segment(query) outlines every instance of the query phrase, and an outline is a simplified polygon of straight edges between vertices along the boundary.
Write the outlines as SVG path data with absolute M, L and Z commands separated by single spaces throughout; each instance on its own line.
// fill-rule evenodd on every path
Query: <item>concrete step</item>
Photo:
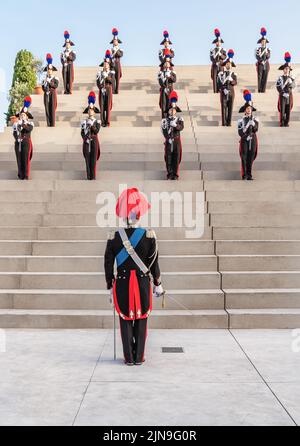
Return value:
M 287 226 L 283 227 L 267 226 L 269 227 L 229 227 L 225 228 L 219 227 L 213 227 L 213 239 L 216 240 L 279 240 L 300 240 L 300 228 L 298 227 Z M 269 224 L 272 224 L 271 220 Z
M 300 255 L 231 255 L 223 255 L 218 257 L 219 261 L 219 269 L 221 272 L 228 271 L 295 271 L 300 271 Z
M 251 284 L 251 288 L 261 289 L 266 288 L 300 288 L 300 271 L 245 271 L 222 271 L 222 289 L 248 289 Z
M 12 328 L 35 329 L 39 328 L 50 329 L 57 329 L 61 328 L 66 329 L 113 329 L 113 318 L 111 310 L 36 310 L 0 310 L 0 326 L 5 329 Z M 223 310 L 155 310 L 152 315 L 149 324 L 150 328 L 155 329 L 161 328 L 162 329 L 204 329 L 217 328 L 224 329 L 228 328 L 228 314 Z
M 272 201 L 277 202 L 300 202 L 300 192 L 296 191 L 263 191 L 261 192 L 256 190 L 252 191 L 251 186 L 252 182 L 247 182 L 247 186 L 250 183 L 248 190 L 226 191 L 206 191 L 206 197 L 207 201 L 212 202 L 253 202 L 251 201 L 260 202 L 268 202 Z
M 50 240 L 61 240 L 65 241 L 72 240 L 103 240 L 107 239 L 107 234 L 113 228 L 102 228 L 94 226 L 86 227 L 75 226 L 49 227 L 31 227 L 33 226 L 24 227 L 21 225 L 19 226 L 0 227 L 0 240 Z M 182 240 L 187 236 L 185 228 L 170 227 L 155 228 L 153 225 L 159 239 L 170 240 Z M 212 240 L 212 229 L 209 227 L 205 227 L 205 231 L 201 240 Z
M 106 289 L 106 284 L 104 274 L 100 273 L 84 272 L 80 273 L 68 272 L 54 273 L 50 272 L 46 273 L 39 273 L 25 272 L 21 273 L 15 272 L 0 272 L 0 288 L 5 289 L 58 289 Z M 220 275 L 216 272 L 204 272 L 200 271 L 188 272 L 166 272 L 164 271 L 162 275 L 165 288 L 176 289 L 220 289 Z
M 0 256 L 0 271 L 13 272 L 90 272 L 104 272 L 104 256 L 81 256 L 54 256 Z M 168 270 L 172 272 L 179 271 L 187 272 L 190 271 L 217 271 L 217 256 L 181 255 L 160 255 L 160 265 L 162 270 Z
M 225 294 L 225 305 L 227 310 L 236 309 L 258 309 L 295 308 L 300 308 L 300 288 L 290 289 L 271 288 L 269 289 L 251 289 L 227 289 L 223 290 Z
M 222 181 L 226 180 L 231 182 L 234 180 L 242 184 L 253 184 L 257 181 L 266 181 L 264 180 L 273 181 L 276 179 L 281 181 L 288 180 L 292 181 L 300 179 L 300 172 L 296 171 L 282 170 L 257 170 L 253 169 L 253 179 L 256 181 L 250 182 L 245 182 L 241 180 L 240 168 L 235 170 L 225 171 L 216 170 L 208 171 L 203 171 L 203 179 L 213 181 L 217 180 Z
M 17 290 L 0 290 L 0 307 L 1 309 L 54 310 L 111 310 L 108 292 L 105 290 L 44 290 Z M 197 310 L 201 309 L 220 310 L 224 310 L 224 293 L 220 290 L 216 289 L 202 290 L 168 290 L 165 300 L 165 309 L 170 310 Z M 162 299 L 154 299 L 153 302 L 154 309 L 160 310 L 162 306 Z
M 249 255 L 300 255 L 300 240 L 244 240 L 218 240 L 216 243 L 216 251 L 217 255 L 234 255 L 238 256 Z
M 298 328 L 300 325 L 300 309 L 278 308 L 276 309 L 250 309 L 228 310 L 229 316 L 229 326 L 233 329 L 287 329 Z
M 34 240 L 30 241 L 14 240 L 8 241 L 0 241 L 0 251 L 2 255 L 51 256 L 96 256 L 105 252 L 107 240 L 83 241 L 57 241 L 53 240 L 47 241 L 38 241 Z M 192 240 L 159 240 L 159 251 L 160 255 L 184 255 L 187 253 L 190 255 L 214 255 L 214 241 Z
M 121 170 L 123 166 L 120 166 L 120 170 L 110 171 L 102 171 L 99 164 L 98 177 L 97 175 L 98 180 L 104 180 L 108 178 L 112 180 L 115 179 L 118 185 L 121 178 L 122 180 L 122 184 L 128 184 L 135 180 L 139 181 L 166 180 L 166 170 L 147 170 L 149 171 L 140 170 L 133 171 L 128 170 L 124 175 L 124 170 Z M 32 169 L 31 174 L 31 180 L 58 180 L 81 181 L 86 180 L 86 172 L 84 169 L 84 165 L 82 165 L 82 169 L 77 171 L 71 170 L 67 171 L 55 170 L 36 170 Z M 193 170 L 180 170 L 180 180 L 189 180 L 194 179 L 198 181 L 202 180 L 202 172 L 199 166 Z M 11 180 L 15 181 L 17 178 L 17 174 L 15 170 L 7 171 L 0 171 L 0 180 Z M 25 183 L 20 181 L 21 184 Z
M 266 215 L 264 214 L 250 214 L 246 215 L 238 214 L 212 214 L 210 217 L 210 224 L 216 228 L 223 228 L 230 227 L 239 228 L 237 227 L 246 228 L 250 227 L 253 228 L 258 227 L 263 228 L 267 228 L 270 224 L 270 220 L 273 227 L 291 227 L 300 230 L 300 215 L 291 215 L 287 213 L 283 213 L 281 214 Z
M 264 218 L 273 219 L 274 215 L 282 215 L 286 217 L 288 215 L 293 216 L 300 215 L 300 202 L 279 202 L 279 203 L 272 201 L 259 202 L 249 201 L 245 201 L 243 202 L 230 201 L 226 202 L 214 202 L 212 201 L 208 203 L 208 211 L 210 214 L 223 216 L 227 214 L 231 216 L 232 215 L 237 216 L 237 214 L 241 214 L 249 216 L 250 221 L 254 216 L 263 215 Z
M 275 191 L 284 192 L 295 191 L 299 190 L 300 185 L 298 181 L 285 181 L 259 180 L 251 182 L 231 181 L 205 181 L 205 190 L 211 192 L 229 192 L 254 191 L 258 192 Z M 1 188 L 1 182 L 0 185 Z

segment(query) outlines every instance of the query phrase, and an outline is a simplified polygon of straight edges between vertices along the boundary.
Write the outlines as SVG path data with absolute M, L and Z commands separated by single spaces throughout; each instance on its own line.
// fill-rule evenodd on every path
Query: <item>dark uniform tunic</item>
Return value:
M 51 78 L 47 77 L 44 82 L 42 86 L 44 93 L 44 102 L 47 124 L 48 127 L 55 127 L 56 120 L 57 98 L 57 90 L 59 83 L 59 79 L 53 75 Z
M 282 75 L 279 78 L 277 82 L 277 89 L 279 93 L 278 108 L 280 115 L 280 126 L 285 127 L 289 125 L 290 118 L 291 112 L 293 108 L 293 89 L 296 86 L 294 77 Z
M 227 56 L 226 49 L 216 47 L 210 51 L 210 59 L 212 63 L 211 70 L 211 78 L 213 82 L 213 89 L 214 93 L 219 93 L 218 80 L 218 74 L 220 73 L 223 62 L 226 60 Z
M 225 70 L 219 73 L 218 78 L 218 87 L 220 91 L 221 108 L 222 118 L 222 126 L 231 126 L 233 106 L 234 102 L 235 94 L 234 88 L 237 84 L 237 77 L 234 72 Z
M 182 158 L 182 146 L 180 133 L 184 128 L 184 121 L 182 117 L 171 117 L 167 116 L 169 117 L 163 119 L 161 126 L 162 132 L 165 138 L 165 160 L 167 172 L 167 179 L 179 179 L 179 169 Z
M 265 47 L 260 47 L 256 49 L 256 55 L 257 63 L 256 63 L 258 79 L 258 92 L 261 93 L 265 93 L 267 85 L 268 77 L 270 69 L 270 65 L 269 60 L 271 56 L 271 52 L 269 48 Z
M 159 105 L 161 109 L 162 114 L 162 118 L 165 118 L 167 116 L 169 107 L 169 98 L 170 94 L 174 89 L 174 83 L 176 83 L 177 79 L 175 71 L 171 69 L 163 69 L 159 72 L 158 77 L 160 88 L 160 96 Z
M 123 56 L 123 50 L 122 50 L 118 47 L 113 47 L 111 51 L 112 55 L 112 59 L 113 67 L 115 73 L 114 80 L 114 94 L 118 94 L 119 92 L 120 80 L 122 77 L 122 72 L 121 59 Z
M 62 70 L 62 74 L 64 85 L 64 93 L 67 94 L 72 94 L 74 78 L 74 62 L 76 59 L 76 53 L 73 51 L 64 50 L 61 55 Z
M 258 141 L 257 134 L 259 126 L 258 119 L 252 116 L 248 117 L 246 116 L 238 121 L 238 133 L 241 138 L 240 143 L 240 149 L 239 149 L 241 160 L 241 174 L 243 179 L 247 178 L 252 179 L 252 167 L 253 163 L 257 156 L 258 148 Z
M 32 142 L 31 137 L 31 133 L 34 127 L 34 124 L 28 121 L 19 121 L 13 125 L 13 133 L 15 140 L 15 150 L 18 169 L 18 178 L 22 180 L 28 180 L 30 175 L 30 162 L 32 158 L 33 150 Z
M 100 129 L 101 125 L 100 121 L 94 118 L 92 119 L 87 119 L 81 123 L 81 135 L 83 139 L 83 154 L 86 162 L 87 180 L 95 180 L 97 171 L 97 162 L 100 158 L 100 146 L 98 136 Z
M 115 73 L 112 69 L 108 71 L 100 71 L 97 76 L 97 85 L 99 89 L 99 102 L 101 114 L 101 121 L 103 126 L 110 126 L 110 118 L 113 102 L 113 88 Z
M 121 256 L 125 253 L 122 240 L 118 232 L 110 233 L 105 254 L 105 273 L 107 285 L 107 289 L 113 288 L 114 301 L 116 310 L 120 317 L 120 323 L 125 361 L 129 363 L 136 362 L 141 363 L 144 359 L 144 354 L 147 331 L 147 321 L 152 309 L 152 287 L 149 275 L 141 271 L 129 255 Z M 150 272 L 153 278 L 155 285 L 159 285 L 160 273 L 158 260 L 157 241 L 154 231 L 137 228 L 127 228 L 126 233 L 128 238 L 131 242 L 136 252 L 145 265 L 150 268 Z M 116 260 L 117 262 L 117 276 L 114 275 L 114 266 Z

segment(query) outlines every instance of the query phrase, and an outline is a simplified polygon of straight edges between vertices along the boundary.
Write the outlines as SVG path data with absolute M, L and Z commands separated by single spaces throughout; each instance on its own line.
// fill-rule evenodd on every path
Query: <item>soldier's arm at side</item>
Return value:
M 154 281 L 154 286 L 159 286 L 161 283 L 161 274 L 159 264 L 159 258 L 156 235 L 154 231 L 148 231 L 147 233 L 147 237 L 150 238 L 151 242 L 150 250 L 149 255 L 149 260 L 151 265 L 150 270 L 152 276 Z
M 113 248 L 113 244 L 112 235 L 109 235 L 109 238 L 107 242 L 107 245 L 104 258 L 105 276 L 106 277 L 107 289 L 109 290 L 113 287 L 114 279 L 115 279 L 114 274 L 114 268 L 115 256 Z

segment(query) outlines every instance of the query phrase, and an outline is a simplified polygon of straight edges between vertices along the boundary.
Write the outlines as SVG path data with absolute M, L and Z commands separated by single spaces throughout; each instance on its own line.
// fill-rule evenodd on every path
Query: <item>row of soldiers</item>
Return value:
M 121 60 L 123 53 L 120 47 L 121 42 L 118 36 L 118 31 L 115 27 L 113 31 L 112 50 L 107 50 L 96 80 L 99 91 L 99 109 L 96 105 L 96 94 L 92 91 L 88 97 L 88 106 L 83 112 L 89 116 L 81 122 L 81 134 L 83 141 L 83 154 L 86 162 L 87 180 L 96 180 L 97 162 L 100 157 L 100 146 L 98 135 L 101 127 L 110 126 L 110 116 L 114 94 L 118 94 L 122 72 Z M 162 48 L 159 52 L 159 71 L 158 78 L 160 89 L 161 129 L 165 140 L 164 147 L 164 154 L 168 180 L 179 180 L 179 170 L 182 157 L 182 145 L 180 133 L 184 128 L 184 121 L 180 115 L 181 111 L 178 105 L 178 95 L 174 89 L 177 79 L 174 63 L 175 54 L 168 32 L 164 30 Z M 224 49 L 220 31 L 215 29 L 215 48 L 211 51 L 212 65 L 211 71 L 213 82 L 214 91 L 220 94 L 222 121 L 223 126 L 231 126 L 233 105 L 235 93 L 234 88 L 237 84 L 237 75 L 232 69 L 236 67 L 233 61 L 234 51 Z M 15 123 L 13 129 L 15 140 L 15 148 L 18 165 L 18 177 L 23 180 L 29 178 L 32 153 L 31 133 L 33 129 L 32 116 L 28 109 L 31 104 L 31 98 L 27 97 Z M 257 135 L 253 143 L 253 136 L 258 130 L 258 120 L 253 119 L 253 107 L 248 106 L 245 110 L 246 116 L 245 126 L 241 119 L 238 124 L 238 130 L 241 137 L 240 153 L 242 160 L 242 179 L 252 179 L 252 165 L 257 153 Z M 293 90 L 295 86 L 295 79 L 292 75 L 291 54 L 285 53 L 285 63 L 278 68 L 284 72 L 277 82 L 277 89 L 279 94 L 278 105 L 281 127 L 288 127 L 293 103 Z M 46 76 L 43 86 L 47 123 L 50 127 L 55 125 L 55 116 L 57 105 L 57 91 L 59 80 L 53 73 L 58 70 L 53 66 L 53 58 L 49 53 L 47 57 Z M 64 94 L 72 94 L 74 75 L 74 63 L 76 55 L 72 48 L 74 44 L 70 39 L 70 35 L 66 30 L 64 49 L 61 58 L 63 65 Z M 261 31 L 260 47 L 256 52 L 258 60 L 257 67 L 260 93 L 265 91 L 268 77 L 270 52 L 266 46 L 269 42 L 266 37 L 266 31 L 263 27 Z M 245 97 L 248 104 L 250 92 L 246 91 Z M 243 155 L 248 145 L 248 155 Z M 101 112 L 101 120 L 95 116 Z
M 173 86 L 177 81 L 177 76 L 174 67 L 174 62 L 175 52 L 171 47 L 172 43 L 170 39 L 168 31 L 164 31 L 163 36 L 163 41 L 160 43 L 163 47 L 159 52 L 160 69 L 158 75 L 158 80 L 160 88 L 159 107 L 160 105 L 162 119 L 161 128 L 165 140 L 164 147 L 164 155 L 166 166 L 168 180 L 178 180 L 180 164 L 182 159 L 182 151 L 181 132 L 184 128 L 184 119 L 177 115 L 183 111 L 177 106 L 178 99 L 178 95 Z
M 111 42 L 112 49 L 106 51 L 105 56 L 96 77 L 96 81 L 99 91 L 99 109 L 96 105 L 96 94 L 91 92 L 88 99 L 88 106 L 83 113 L 88 115 L 87 119 L 83 120 L 81 124 L 81 133 L 83 141 L 83 152 L 86 162 L 87 178 L 90 180 L 96 179 L 97 162 L 100 158 L 100 144 L 98 138 L 100 127 L 110 127 L 110 118 L 113 101 L 113 94 L 119 94 L 120 82 L 122 75 L 121 59 L 123 56 L 123 51 L 120 47 L 121 41 L 118 36 L 120 32 L 114 27 L 112 31 L 113 38 Z M 18 169 L 18 178 L 22 180 L 28 180 L 30 175 L 30 162 L 32 158 L 33 146 L 32 147 L 31 135 L 34 125 L 32 121 L 33 117 L 29 109 L 31 102 L 31 98 L 29 96 L 25 98 L 22 109 L 16 116 L 18 120 L 13 127 L 13 133 L 15 140 L 15 147 Z M 46 74 L 42 86 L 44 94 L 44 102 L 47 126 L 51 127 L 55 127 L 56 122 L 57 100 L 57 90 L 59 86 L 59 79 L 54 75 L 58 70 L 53 64 L 53 57 L 49 52 L 46 56 L 47 66 L 43 69 Z M 74 62 L 76 59 L 76 54 L 73 48 L 75 44 L 70 38 L 70 33 L 66 30 L 64 34 L 65 41 L 61 55 L 62 71 L 62 75 L 64 86 L 64 94 L 69 95 L 73 94 L 74 72 Z M 96 114 L 101 114 L 101 120 L 96 118 Z
M 233 70 L 236 66 L 233 60 L 234 52 L 231 48 L 228 53 L 223 46 L 224 41 L 221 36 L 219 29 L 215 29 L 215 38 L 212 43 L 216 46 L 210 51 L 210 58 L 212 63 L 211 70 L 211 76 L 213 83 L 213 91 L 220 94 L 222 121 L 222 126 L 231 126 L 233 109 L 235 94 L 235 87 L 238 82 L 237 74 Z M 292 74 L 291 57 L 290 53 L 286 52 L 284 57 L 285 63 L 278 68 L 284 72 L 277 80 L 276 87 L 279 94 L 278 102 L 279 120 L 280 127 L 288 127 L 293 106 L 293 90 L 296 86 L 295 82 L 295 78 Z M 261 27 L 261 36 L 258 42 L 259 46 L 255 52 L 257 61 L 256 64 L 258 83 L 258 93 L 266 93 L 270 65 L 269 61 L 271 56 L 270 48 L 268 48 L 269 41 L 267 38 L 267 30 Z
M 118 36 L 118 30 L 114 27 L 112 31 L 113 38 L 110 43 L 112 46 L 111 50 L 107 50 L 103 61 L 100 65 L 100 69 L 97 75 L 96 80 L 99 91 L 99 103 L 101 114 L 102 126 L 110 126 L 110 116 L 113 102 L 112 98 L 113 94 L 118 94 L 122 72 L 121 59 L 123 56 L 123 51 L 120 47 L 121 41 Z M 44 101 L 47 124 L 50 128 L 55 126 L 57 105 L 57 89 L 59 85 L 59 79 L 53 74 L 59 70 L 53 65 L 53 58 L 51 54 L 47 54 L 46 58 L 47 64 L 44 70 L 46 73 L 42 86 L 44 93 Z M 72 48 L 76 45 L 70 38 L 70 33 L 65 31 L 64 36 L 65 40 L 63 53 L 61 53 L 62 75 L 64 86 L 64 93 L 69 95 L 73 93 L 74 75 L 74 62 L 76 59 L 76 53 Z

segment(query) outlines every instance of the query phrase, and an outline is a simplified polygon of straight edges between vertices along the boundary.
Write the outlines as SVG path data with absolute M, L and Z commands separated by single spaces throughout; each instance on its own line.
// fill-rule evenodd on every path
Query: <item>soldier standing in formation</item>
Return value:
M 211 70 L 211 76 L 213 83 L 213 89 L 214 93 L 219 93 L 218 80 L 218 76 L 220 72 L 222 69 L 223 62 L 225 61 L 227 56 L 226 51 L 222 46 L 224 42 L 218 29 L 215 29 L 215 40 L 211 43 L 215 44 L 215 48 L 212 49 L 210 53 L 210 59 L 212 63 Z
M 168 31 L 164 31 L 163 34 L 164 39 L 163 40 L 161 43 L 161 44 L 163 47 L 164 48 L 159 51 L 159 59 L 161 64 L 164 63 L 165 57 L 165 55 L 166 51 L 169 55 L 170 53 L 170 58 L 173 59 L 175 55 L 175 53 L 173 49 L 169 47 L 173 44 L 172 43 L 169 37 L 169 33 Z
M 145 346 L 147 335 L 147 323 L 152 310 L 152 293 L 151 274 L 154 285 L 154 294 L 158 297 L 163 294 L 158 257 L 158 246 L 156 236 L 154 231 L 141 228 L 138 224 L 141 217 L 147 213 L 150 207 L 146 197 L 135 188 L 123 191 L 118 201 L 116 211 L 118 217 L 124 219 L 126 227 L 109 234 L 105 256 L 105 273 L 107 285 L 107 289 L 111 291 L 116 310 L 119 315 L 121 336 L 122 340 L 125 364 L 129 366 L 142 365 L 145 360 Z M 117 265 L 117 275 L 114 274 L 114 268 L 115 260 Z
M 231 126 L 233 108 L 235 93 L 234 87 L 237 85 L 237 75 L 232 70 L 233 67 L 236 67 L 232 59 L 234 55 L 234 51 L 229 49 L 228 53 L 228 57 L 223 63 L 223 70 L 219 73 L 217 82 L 220 93 L 221 104 L 222 122 L 222 126 Z
M 174 89 L 174 84 L 177 80 L 176 73 L 173 68 L 174 66 L 171 59 L 169 51 L 165 56 L 164 62 L 160 65 L 161 69 L 158 75 L 158 77 L 160 88 L 160 98 L 159 103 L 162 114 L 162 118 L 164 118 L 168 115 L 169 105 L 169 98 L 170 94 Z
M 265 93 L 267 85 L 268 77 L 270 69 L 270 65 L 269 61 L 271 56 L 271 52 L 267 45 L 269 41 L 266 36 L 267 36 L 267 32 L 265 28 L 261 28 L 261 37 L 257 43 L 262 45 L 256 49 L 256 57 L 257 61 L 256 68 L 257 66 L 258 84 L 258 93 Z
M 22 108 L 20 112 L 16 116 L 18 120 L 13 126 L 13 134 L 15 141 L 15 151 L 18 169 L 18 178 L 21 180 L 28 180 L 30 176 L 30 164 L 32 157 L 33 151 L 33 147 L 31 137 L 31 133 L 34 127 L 33 122 L 30 122 L 33 118 L 32 114 L 28 111 L 32 101 L 29 96 L 24 99 L 24 103 Z
M 97 162 L 100 158 L 100 146 L 98 136 L 101 126 L 101 121 L 96 119 L 95 114 L 99 114 L 100 110 L 95 106 L 96 100 L 96 95 L 94 92 L 90 92 L 88 99 L 88 107 L 84 110 L 83 114 L 88 114 L 88 118 L 81 122 L 81 134 L 83 141 L 83 154 L 86 162 L 87 180 L 96 180 L 97 168 Z
M 112 32 L 113 36 L 113 41 L 112 39 L 111 43 L 113 46 L 111 51 L 112 61 L 115 73 L 114 84 L 114 94 L 118 94 L 119 92 L 120 80 L 122 77 L 122 72 L 121 59 L 123 56 L 123 50 L 122 50 L 119 45 L 123 42 L 118 38 L 119 33 L 117 29 L 113 28 Z
M 76 59 L 76 53 L 71 48 L 76 45 L 70 40 L 70 33 L 66 30 L 64 34 L 65 40 L 65 44 L 62 46 L 65 48 L 61 55 L 62 71 L 62 75 L 64 83 L 64 94 L 72 94 L 73 89 L 74 75 L 74 62 Z
M 184 121 L 182 117 L 178 117 L 177 114 L 181 112 L 181 110 L 177 105 L 178 100 L 178 96 L 176 92 L 172 91 L 169 98 L 169 109 L 168 116 L 163 119 L 161 125 L 162 132 L 164 136 L 165 140 L 165 160 L 167 172 L 167 180 L 179 180 L 179 169 L 182 158 L 182 146 L 180 133 L 184 128 Z
M 241 160 L 241 171 L 242 179 L 252 180 L 252 169 L 253 163 L 257 156 L 258 148 L 258 141 L 257 134 L 259 126 L 259 122 L 257 118 L 252 115 L 256 110 L 253 105 L 251 92 L 249 90 L 245 90 L 244 93 L 245 104 L 240 108 L 239 112 L 245 114 L 243 118 L 238 121 L 238 131 L 240 138 L 240 149 L 239 149 Z
M 278 104 L 278 108 L 280 115 L 280 127 L 289 127 L 290 118 L 293 107 L 293 90 L 296 86 L 295 79 L 291 74 L 292 69 L 291 62 L 291 57 L 290 53 L 286 52 L 285 55 L 285 64 L 279 67 L 279 70 L 283 70 L 283 75 L 280 76 L 277 82 L 277 90 L 279 94 Z
M 110 57 L 103 62 L 103 70 L 100 70 L 97 75 L 97 85 L 99 89 L 99 100 L 101 116 L 102 127 L 110 126 L 110 118 L 113 102 L 113 86 L 115 74 L 114 70 L 112 70 L 112 62 Z
M 56 120 L 57 98 L 57 90 L 59 83 L 59 79 L 53 75 L 53 72 L 57 72 L 57 68 L 52 65 L 53 59 L 51 54 L 47 54 L 46 58 L 47 66 L 44 70 L 47 74 L 45 79 L 42 85 L 42 88 L 44 92 L 44 102 L 47 124 L 48 127 L 55 127 Z

